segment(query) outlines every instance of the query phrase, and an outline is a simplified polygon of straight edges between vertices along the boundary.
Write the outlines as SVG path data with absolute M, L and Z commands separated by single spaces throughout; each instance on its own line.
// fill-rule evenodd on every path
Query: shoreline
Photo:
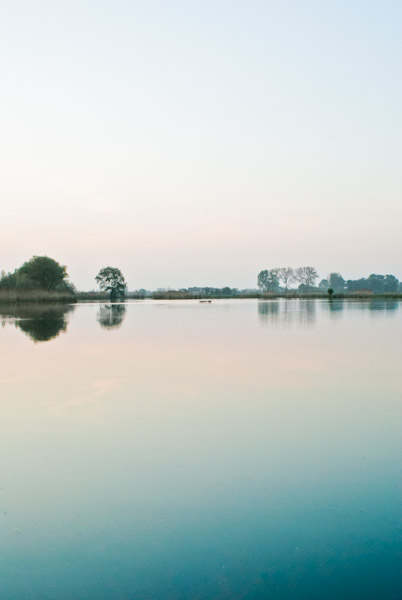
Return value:
M 289 292 L 234 295 L 217 295 L 195 294 L 171 291 L 164 293 L 154 293 L 150 296 L 128 293 L 125 298 L 117 303 L 134 300 L 196 300 L 200 301 L 219 300 L 244 300 L 248 299 L 263 300 L 277 300 L 281 299 L 292 300 L 327 300 L 331 302 L 335 300 L 363 300 L 367 301 L 388 300 L 402 300 L 402 293 L 380 293 L 376 294 L 342 293 L 330 296 L 326 293 L 305 293 Z M 0 304 L 51 303 L 70 304 L 90 302 L 105 303 L 112 303 L 108 294 L 80 292 L 74 295 L 57 292 L 45 292 L 39 291 L 11 292 L 0 292 Z

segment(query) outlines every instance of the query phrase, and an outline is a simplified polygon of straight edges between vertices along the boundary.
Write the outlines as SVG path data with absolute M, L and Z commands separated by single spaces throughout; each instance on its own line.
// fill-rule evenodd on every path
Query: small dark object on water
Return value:
M 209 300 L 201 300 L 198 302 L 203 303 L 210 303 L 213 301 Z

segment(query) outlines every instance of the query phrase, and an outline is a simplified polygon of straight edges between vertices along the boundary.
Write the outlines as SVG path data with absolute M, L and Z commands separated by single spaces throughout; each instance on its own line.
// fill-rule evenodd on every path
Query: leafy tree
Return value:
M 68 278 L 66 267 L 61 265 L 56 261 L 46 256 L 35 256 L 23 264 L 16 272 L 16 283 L 17 287 L 28 288 L 36 288 L 51 291 L 60 289 L 65 291 L 69 286 L 65 280 Z
M 345 289 L 346 283 L 344 279 L 340 273 L 330 273 L 328 277 L 328 283 L 330 288 L 332 288 L 335 293 L 342 293 Z
M 98 274 L 95 279 L 99 286 L 101 291 L 105 291 L 110 293 L 110 297 L 111 301 L 115 301 L 119 297 L 125 298 L 124 297 L 126 289 L 126 285 L 124 277 L 120 270 L 116 268 L 108 266 L 100 270 Z
M 237 289 L 233 288 L 232 290 L 230 287 L 226 286 L 220 290 L 221 295 L 224 296 L 233 296 L 237 294 Z
M 367 280 L 367 286 L 371 291 L 379 293 L 384 291 L 385 276 L 383 275 L 375 274 L 371 274 Z
M 261 271 L 258 276 L 257 283 L 258 287 L 263 291 L 277 291 L 279 287 L 279 268 L 273 268 L 273 269 Z
M 268 270 L 263 270 L 258 274 L 257 283 L 257 284 L 261 291 L 266 291 L 268 288 Z
M 12 273 L 8 273 L 6 274 L 3 270 L 1 275 L 0 282 L 0 289 L 15 289 L 17 284 L 17 279 L 16 272 Z
M 368 286 L 368 282 L 366 278 L 361 278 L 357 280 L 348 280 L 346 283 L 346 287 L 348 292 L 352 292 L 365 290 L 369 289 Z
M 279 277 L 280 269 L 278 268 L 273 268 L 268 271 L 268 290 L 271 291 L 277 291 L 279 288 Z
M 398 290 L 399 282 L 397 278 L 393 275 L 388 274 L 385 276 L 384 285 L 384 292 L 397 292 Z

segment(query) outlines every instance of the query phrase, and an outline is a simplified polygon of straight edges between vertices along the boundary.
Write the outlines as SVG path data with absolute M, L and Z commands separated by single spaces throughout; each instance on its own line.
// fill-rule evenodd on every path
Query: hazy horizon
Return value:
M 402 5 L 399 1 L 299 2 L 178 1 L 73 1 L 68 3 L 4 1 L 1 8 L 0 41 L 2 60 L 2 128 L 0 193 L 3 225 L 0 246 L 0 268 L 10 272 L 34 255 L 48 255 L 66 265 L 72 282 L 80 289 L 96 289 L 95 274 L 106 265 L 120 267 L 131 289 L 201 285 L 255 288 L 259 270 L 271 267 L 313 265 L 322 279 L 331 271 L 341 272 L 345 280 L 390 273 L 402 280 L 400 225 L 402 221 L 402 141 L 401 107 Z

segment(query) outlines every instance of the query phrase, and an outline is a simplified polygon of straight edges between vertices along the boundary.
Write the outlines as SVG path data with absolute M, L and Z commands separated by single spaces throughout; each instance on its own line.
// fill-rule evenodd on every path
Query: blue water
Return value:
M 206 305 L 190 301 L 131 302 L 123 306 L 78 305 L 74 307 L 0 307 L 0 356 L 0 598 L 7 600 L 177 600 L 402 599 L 401 566 L 401 486 L 402 306 L 395 302 L 259 301 L 228 301 Z

